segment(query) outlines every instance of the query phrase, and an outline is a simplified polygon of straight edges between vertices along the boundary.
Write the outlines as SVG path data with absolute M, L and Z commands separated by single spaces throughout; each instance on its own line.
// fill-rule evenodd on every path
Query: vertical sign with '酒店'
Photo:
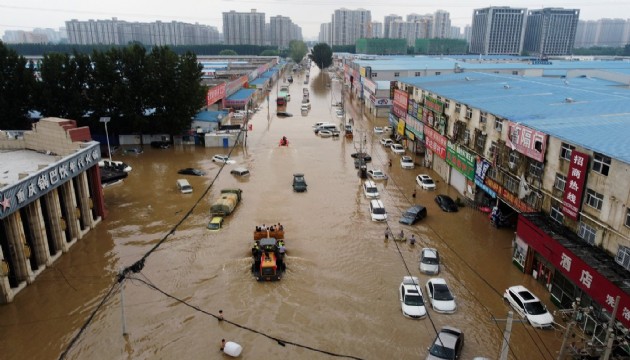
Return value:
M 587 154 L 581 153 L 573 150 L 571 156 L 570 164 L 565 185 L 563 201 L 563 213 L 567 216 L 574 220 L 577 220 L 581 205 L 589 158 Z

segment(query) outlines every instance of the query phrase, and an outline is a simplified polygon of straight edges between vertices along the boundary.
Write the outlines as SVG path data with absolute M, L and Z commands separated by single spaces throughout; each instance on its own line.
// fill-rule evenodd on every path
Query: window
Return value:
M 538 208 L 538 204 L 539 198 L 537 193 L 533 191 L 529 193 L 531 194 L 526 195 L 524 199 L 523 200 L 529 205 L 533 208 Z
M 400 75 L 400 73 L 399 72 L 395 72 L 394 75 L 394 77 L 399 77 Z
M 586 204 L 598 210 L 601 210 L 603 201 L 603 194 L 600 194 L 596 192 L 589 188 L 587 188 L 586 195 Z
M 481 152 L 484 149 L 486 140 L 486 135 L 482 135 L 481 133 L 478 133 L 476 137 L 476 142 L 475 142 L 477 149 L 479 149 Z
M 626 226 L 630 227 L 630 208 L 627 208 L 626 215 L 625 226 Z
M 542 176 L 543 172 L 543 163 L 536 161 L 532 160 L 529 165 L 529 173 L 534 176 L 538 177 Z
M 619 248 L 618 252 L 615 258 L 615 261 L 622 266 L 627 270 L 630 270 L 630 248 L 625 246 L 620 245 Z
M 555 221 L 561 224 L 563 223 L 563 220 L 564 216 L 561 209 L 561 207 L 559 204 L 555 206 L 552 205 L 551 210 L 550 217 Z
M 372 78 L 376 78 L 378 76 L 376 72 L 372 72 L 371 75 Z
M 497 150 L 497 146 L 495 141 L 492 141 L 489 148 L 488 153 L 488 157 L 490 160 L 494 160 Z
M 556 173 L 555 181 L 554 184 L 554 188 L 555 188 L 561 191 L 564 191 L 566 182 L 566 176 L 563 175 L 559 173 Z
M 441 75 L 441 72 L 435 72 L 436 77 L 437 75 Z
M 519 159 L 518 153 L 515 151 L 511 151 L 509 154 L 509 166 L 512 170 L 513 169 L 517 166 Z
M 609 171 L 611 163 L 611 158 L 603 155 L 601 154 L 595 153 L 594 156 L 593 162 L 593 166 L 592 170 L 605 176 L 608 176 Z
M 561 158 L 566 160 L 570 160 L 571 156 L 571 152 L 575 149 L 575 147 L 565 143 L 562 143 L 561 148 L 561 152 L 560 156 Z
M 505 186 L 510 192 L 515 193 L 519 192 L 518 191 L 519 183 L 520 182 L 510 177 L 508 177 L 506 183 L 505 182 Z
M 502 131 L 503 119 L 497 118 L 495 118 L 495 125 L 494 127 L 497 132 L 501 132 Z
M 420 77 L 421 76 L 421 72 L 415 72 L 415 77 Z
M 492 178 L 490 179 L 498 180 L 498 176 L 499 174 L 496 167 L 492 166 L 487 170 L 486 176 Z
M 449 107 L 450 101 L 446 101 L 442 104 L 444 104 L 444 109 L 448 109 Z
M 485 113 L 481 113 L 480 116 L 480 123 L 486 123 L 487 119 L 487 114 Z
M 518 75 L 518 71 L 512 71 L 512 75 Z
M 588 225 L 582 222 L 581 221 L 579 227 L 578 232 L 578 236 L 583 239 L 588 243 L 591 245 L 594 245 L 597 231 L 595 228 Z
M 466 116 L 464 116 L 468 119 L 470 119 L 472 116 L 472 109 L 468 108 L 466 110 Z
M 455 109 L 455 113 L 456 113 L 460 114 L 461 112 L 461 104 L 457 103 L 456 102 Z

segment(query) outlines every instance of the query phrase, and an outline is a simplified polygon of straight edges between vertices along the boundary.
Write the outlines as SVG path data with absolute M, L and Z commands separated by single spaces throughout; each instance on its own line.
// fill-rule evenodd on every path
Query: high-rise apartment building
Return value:
M 251 12 L 237 12 L 233 10 L 229 12 L 223 12 L 223 34 L 225 44 L 234 45 L 265 45 L 265 13 L 260 13 L 256 12 L 256 9 L 252 9 Z
M 270 17 L 270 24 L 269 45 L 276 46 L 280 49 L 287 49 L 291 40 L 301 40 L 302 38 L 300 28 L 294 24 L 290 18 L 278 15 Z
M 576 9 L 548 8 L 534 10 L 530 10 L 528 14 L 524 42 L 524 50 L 535 56 L 566 55 L 571 54 L 575 42 L 575 38 L 580 11 Z
M 343 8 L 341 9 L 335 10 L 332 16 L 332 45 L 354 45 L 359 38 L 369 38 L 371 35 L 370 29 L 371 17 L 371 11 L 362 9 L 352 10 Z
M 385 16 L 384 21 L 384 26 L 383 31 L 384 29 L 383 36 L 385 38 L 392 38 L 391 33 L 391 23 L 394 21 L 402 21 L 402 17 L 397 15 L 392 14 L 390 15 Z
M 116 17 L 111 20 L 95 20 L 81 21 L 74 19 L 66 22 L 66 29 L 69 43 L 74 44 L 92 45 L 96 44 L 117 45 L 125 45 L 133 42 L 137 42 L 147 45 L 192 45 L 220 43 L 220 35 L 217 28 L 205 25 L 176 22 L 160 22 L 146 23 L 119 21 Z
M 578 21 L 575 44 L 575 48 L 585 48 L 594 46 L 597 42 L 597 38 L 599 25 L 599 21 L 595 20 L 590 20 L 588 21 Z
M 630 42 L 630 20 L 616 19 L 605 19 L 582 21 L 578 21 L 575 43 L 575 48 L 585 48 L 594 46 L 613 47 L 622 47 Z
M 521 55 L 523 48 L 523 40 L 525 32 L 527 9 L 523 8 L 497 7 L 490 7 L 486 8 L 473 10 L 472 32 L 470 44 L 470 53 L 488 55 Z
M 318 38 L 319 43 L 325 43 L 331 45 L 332 43 L 332 24 L 330 21 L 329 23 L 325 23 L 320 25 L 320 30 Z
M 383 38 L 383 24 L 379 22 L 372 22 L 371 25 L 371 37 L 374 38 Z
M 437 10 L 433 15 L 433 23 L 431 29 L 431 38 L 451 38 L 451 25 L 450 16 L 449 12 L 442 10 Z
M 432 21 L 432 15 L 427 15 L 419 16 L 413 15 L 412 19 L 416 19 L 413 21 L 399 21 L 401 20 L 393 21 L 390 25 L 390 38 L 398 38 L 407 39 L 407 46 L 414 46 L 416 39 L 426 38 L 430 37 Z

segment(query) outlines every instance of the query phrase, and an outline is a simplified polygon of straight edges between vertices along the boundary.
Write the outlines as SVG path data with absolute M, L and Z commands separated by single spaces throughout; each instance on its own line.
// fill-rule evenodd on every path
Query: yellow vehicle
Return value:
M 210 230 L 214 231 L 218 231 L 222 228 L 224 220 L 224 218 L 222 217 L 213 217 L 209 223 L 208 224 L 207 228 Z

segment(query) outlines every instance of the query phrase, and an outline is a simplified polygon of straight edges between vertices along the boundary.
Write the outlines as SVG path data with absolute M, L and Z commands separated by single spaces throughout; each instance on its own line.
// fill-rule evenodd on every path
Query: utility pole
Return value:
M 580 302 L 579 296 L 573 304 L 573 312 L 571 317 L 571 321 L 569 323 L 566 328 L 559 354 L 557 360 L 564 360 L 566 355 L 567 347 L 567 343 L 570 336 L 573 332 L 573 328 L 576 324 L 577 318 Z
M 606 339 L 604 342 L 606 346 L 605 352 L 601 360 L 608 360 L 610 356 L 612 351 L 612 347 L 615 337 L 613 333 L 614 331 L 614 324 L 616 320 L 616 316 L 620 300 L 620 296 L 616 296 L 614 305 L 610 320 L 608 326 L 606 335 Z
M 522 323 L 527 322 L 523 320 L 513 320 L 513 311 L 508 311 L 508 315 L 507 319 L 498 319 L 493 317 L 494 322 L 499 322 L 506 321 L 506 327 L 503 333 L 503 340 L 499 360 L 507 360 L 509 351 L 509 342 L 511 335 L 512 328 L 513 322 L 517 322 Z

